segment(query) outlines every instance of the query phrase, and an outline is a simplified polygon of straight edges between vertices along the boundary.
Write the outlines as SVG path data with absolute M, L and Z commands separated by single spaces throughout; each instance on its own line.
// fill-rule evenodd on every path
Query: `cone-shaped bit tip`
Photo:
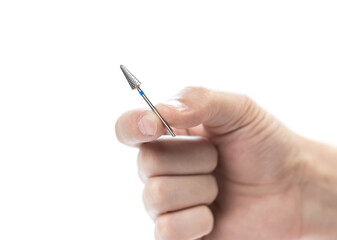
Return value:
M 141 82 L 128 70 L 125 66 L 121 65 L 120 66 L 120 67 L 128 82 L 132 90 L 133 89 L 134 89 L 140 86 L 141 84 Z

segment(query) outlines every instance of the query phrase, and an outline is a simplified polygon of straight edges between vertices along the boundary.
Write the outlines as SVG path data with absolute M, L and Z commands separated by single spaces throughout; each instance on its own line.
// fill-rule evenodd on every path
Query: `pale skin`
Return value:
M 242 95 L 191 87 L 183 90 L 168 103 L 157 105 L 158 110 L 179 136 L 175 137 L 159 137 L 166 134 L 165 128 L 156 116 L 149 110 L 135 110 L 124 113 L 116 122 L 116 133 L 118 140 L 127 145 L 139 147 L 138 165 L 140 178 L 145 184 L 143 200 L 146 210 L 155 222 L 155 240 L 162 240 L 247 240 L 290 240 L 295 239 L 310 240 L 319 239 L 326 240 L 337 239 L 337 148 L 305 139 L 287 128 L 248 97 Z

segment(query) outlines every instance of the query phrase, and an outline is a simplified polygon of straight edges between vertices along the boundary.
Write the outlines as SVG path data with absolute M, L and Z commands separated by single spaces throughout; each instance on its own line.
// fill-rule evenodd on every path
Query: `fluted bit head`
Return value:
M 128 82 L 132 90 L 140 86 L 141 84 L 141 82 L 128 70 L 125 66 L 121 65 L 120 66 L 120 67 Z

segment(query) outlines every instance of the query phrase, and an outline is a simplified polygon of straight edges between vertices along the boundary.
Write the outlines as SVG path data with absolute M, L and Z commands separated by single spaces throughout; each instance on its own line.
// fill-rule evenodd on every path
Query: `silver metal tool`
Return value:
M 173 137 L 175 137 L 176 136 L 172 129 L 171 128 L 166 122 L 155 107 L 146 96 L 139 86 L 141 85 L 141 83 L 125 66 L 121 65 L 120 66 L 120 67 L 128 82 L 132 90 L 135 89 L 137 89 L 139 93 L 147 103 L 153 111 L 158 117 L 171 135 Z

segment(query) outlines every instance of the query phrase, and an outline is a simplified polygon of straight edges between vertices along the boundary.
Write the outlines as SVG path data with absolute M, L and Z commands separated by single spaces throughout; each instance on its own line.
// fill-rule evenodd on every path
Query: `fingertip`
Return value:
M 137 125 L 138 123 L 138 128 L 141 133 L 145 136 L 149 136 L 149 137 L 153 136 L 157 133 L 158 127 L 156 116 L 151 112 L 150 111 L 146 111 L 144 115 L 139 118 Z
M 152 111 L 148 110 L 134 110 L 122 114 L 116 122 L 115 126 L 117 139 L 122 143 L 131 146 L 136 146 L 142 143 L 152 141 L 158 138 L 165 133 L 164 128 L 161 122 L 158 118 Z

